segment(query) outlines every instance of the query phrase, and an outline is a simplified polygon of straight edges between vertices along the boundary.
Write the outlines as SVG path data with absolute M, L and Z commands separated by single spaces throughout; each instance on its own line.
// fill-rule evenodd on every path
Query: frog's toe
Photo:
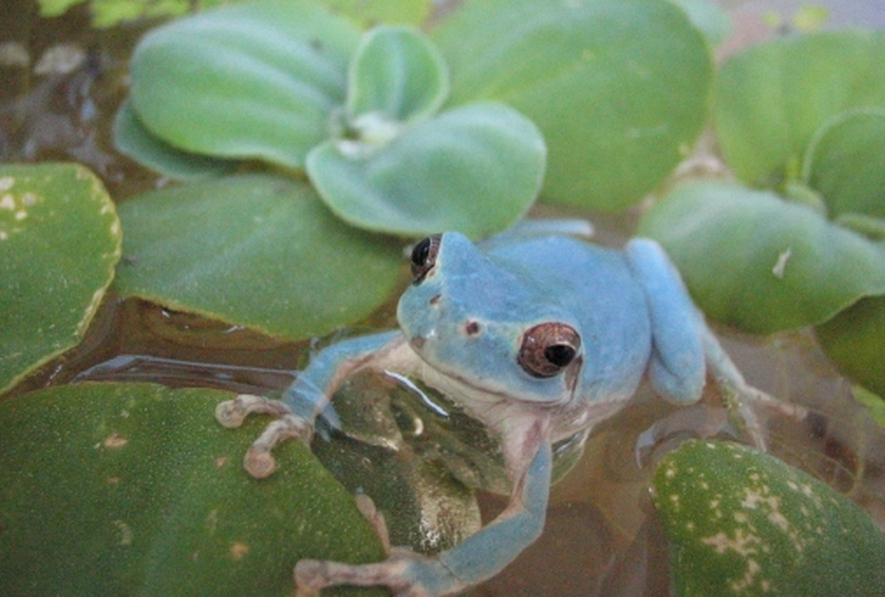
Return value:
M 244 459 L 244 467 L 253 477 L 264 478 L 272 474 L 276 468 L 276 464 L 271 452 L 278 443 L 290 439 L 299 439 L 309 446 L 313 433 L 313 427 L 304 419 L 292 414 L 286 414 L 266 427 L 261 436 L 255 441 L 247 452 Z
M 269 399 L 264 397 L 246 394 L 240 394 L 237 398 L 219 403 L 216 407 L 215 412 L 216 420 L 222 425 L 229 428 L 235 428 L 240 426 L 248 415 L 254 413 L 268 414 L 276 416 L 282 416 L 292 413 L 287 405 L 281 401 Z
M 295 568 L 295 579 L 297 587 L 296 597 L 311 597 L 318 596 L 321 589 L 329 586 L 340 585 L 372 586 L 377 585 L 387 586 L 396 597 L 435 597 L 452 594 L 462 587 L 438 561 L 406 550 L 395 550 L 387 560 L 373 564 L 355 565 L 328 561 L 310 560 L 300 560 Z

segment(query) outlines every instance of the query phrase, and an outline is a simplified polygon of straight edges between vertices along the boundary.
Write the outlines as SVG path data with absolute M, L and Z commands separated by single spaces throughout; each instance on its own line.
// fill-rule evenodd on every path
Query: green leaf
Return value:
M 326 334 L 339 326 L 363 319 L 390 297 L 397 284 L 401 254 L 396 243 L 348 227 L 330 213 L 307 184 L 271 175 L 240 175 L 147 193 L 123 203 L 118 210 L 125 230 L 124 255 L 115 287 L 120 294 L 144 297 L 178 310 L 190 311 L 254 328 L 275 336 L 297 339 Z
M 822 482 L 770 456 L 741 445 L 690 440 L 664 458 L 654 475 L 655 504 L 663 521 L 670 547 L 671 595 L 678 597 L 719 595 L 742 596 L 775 595 L 782 597 L 828 597 L 836 594 L 845 597 L 881 595 L 885 581 L 885 536 L 866 512 Z
M 137 46 L 131 61 L 132 90 L 131 102 L 141 122 L 156 136 L 181 150 L 228 158 L 258 158 L 289 167 L 301 168 L 307 151 L 328 137 L 328 122 L 333 109 L 344 103 L 347 64 L 360 35 L 350 23 L 311 3 L 282 0 L 265 0 L 258 2 L 226 6 L 172 22 L 150 32 Z
M 444 60 L 434 45 L 420 32 L 408 27 L 377 27 L 365 35 L 350 64 L 347 97 L 347 111 L 350 123 L 359 127 L 359 117 L 365 115 L 381 116 L 387 122 L 401 125 L 422 120 L 433 115 L 445 101 L 449 91 L 448 74 Z
M 638 201 L 654 188 L 689 154 L 705 123 L 713 66 L 706 41 L 681 9 L 663 0 L 579 0 L 572 2 L 548 2 L 544 0 L 489 0 L 464 4 L 432 34 L 448 63 L 452 80 L 451 104 L 457 105 L 480 99 L 499 100 L 512 106 L 532 120 L 541 131 L 549 149 L 548 167 L 541 199 L 601 209 L 622 209 Z
M 669 0 L 674 4 L 681 8 L 699 30 L 703 32 L 711 47 L 718 46 L 729 34 L 731 30 L 731 20 L 727 12 L 717 4 L 709 0 Z
M 816 335 L 822 348 L 846 375 L 879 395 L 885 395 L 885 315 L 885 296 L 880 295 L 863 299 L 815 328 Z
M 808 146 L 803 166 L 803 180 L 822 195 L 832 217 L 843 214 L 861 214 L 885 219 L 885 109 L 863 109 L 842 113 L 827 122 L 817 133 Z
M 221 175 L 233 171 L 236 167 L 238 162 L 187 152 L 177 149 L 157 138 L 141 124 L 129 101 L 124 101 L 115 117 L 113 133 L 115 146 L 117 150 L 159 173 L 170 178 L 180 180 L 193 180 Z
M 287 442 L 274 451 L 280 467 L 272 477 L 257 482 L 242 470 L 243 453 L 268 421 L 259 417 L 237 430 L 225 430 L 213 420 L 214 405 L 231 394 L 205 389 L 172 390 L 149 384 L 79 384 L 50 389 L 0 402 L 0 504 L 0 592 L 4 595 L 89 595 L 95 597 L 129 595 L 249 595 L 275 597 L 293 592 L 292 567 L 303 557 L 365 562 L 383 559 L 383 550 L 349 494 L 299 442 Z M 330 595 L 383 595 L 377 591 L 334 590 Z
M 368 28 L 382 23 L 391 25 L 396 24 L 417 26 L 422 24 L 430 14 L 432 6 L 430 0 L 373 0 L 369 2 L 362 0 L 322 0 L 322 4 L 329 7 L 332 11 L 352 18 L 362 26 Z
M 755 185 L 776 185 L 786 178 L 798 178 L 801 160 L 818 129 L 833 117 L 847 110 L 862 107 L 885 107 L 885 78 L 881 74 L 885 69 L 885 32 L 842 31 L 833 33 L 820 33 L 784 38 L 753 47 L 735 56 L 722 67 L 717 83 L 714 118 L 717 137 L 728 165 L 741 179 Z
M 381 147 L 350 140 L 329 141 L 313 150 L 308 157 L 307 165 L 311 180 L 331 209 L 345 221 L 367 229 L 413 236 L 454 229 L 476 238 L 503 230 L 515 223 L 534 201 L 544 175 L 545 149 L 542 137 L 532 123 L 516 111 L 501 104 L 483 102 L 455 109 L 414 125 Z
M 46 164 L 37 165 L 0 165 L 0 312 L 0 393 L 12 386 L 30 371 L 79 343 L 113 278 L 114 267 L 120 256 L 121 238 L 120 224 L 113 205 L 100 180 L 84 167 L 75 164 Z
M 639 233 L 660 241 L 681 272 L 697 304 L 709 317 L 755 333 L 766 333 L 821 323 L 864 296 L 885 293 L 885 252 L 882 247 L 853 232 L 831 223 L 821 214 L 803 205 L 785 201 L 771 192 L 753 191 L 735 184 L 712 182 L 694 182 L 677 187 L 647 213 L 641 222 Z

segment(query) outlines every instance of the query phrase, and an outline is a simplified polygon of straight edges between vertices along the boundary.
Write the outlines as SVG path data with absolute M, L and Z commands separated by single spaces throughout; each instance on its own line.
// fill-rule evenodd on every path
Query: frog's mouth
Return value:
M 432 352 L 423 349 L 428 345 L 428 339 L 423 336 L 408 337 L 408 344 L 424 366 L 418 368 L 417 373 L 422 380 L 435 389 L 448 395 L 454 400 L 466 403 L 491 403 L 512 402 L 548 408 L 559 408 L 573 403 L 583 366 L 583 355 L 577 355 L 559 375 L 543 378 L 523 372 L 521 383 L 514 386 L 506 380 L 488 377 L 479 382 L 464 376 L 463 372 L 440 359 L 434 358 Z

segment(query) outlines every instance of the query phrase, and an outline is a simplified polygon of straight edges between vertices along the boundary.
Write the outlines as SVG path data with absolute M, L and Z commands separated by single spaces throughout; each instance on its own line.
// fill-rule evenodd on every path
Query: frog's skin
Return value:
M 413 284 L 402 294 L 397 313 L 401 330 L 343 341 L 320 352 L 279 401 L 246 395 L 218 406 L 217 419 L 226 426 L 236 427 L 250 411 L 278 415 L 248 452 L 244 466 L 256 477 L 268 476 L 274 469 L 271 447 L 282 439 L 297 438 L 309 443 L 317 415 L 324 410 L 340 382 L 358 370 L 369 369 L 413 376 L 448 395 L 499 435 L 512 489 L 508 506 L 496 519 L 457 546 L 432 557 L 394 549 L 386 561 L 362 566 L 303 559 L 294 570 L 300 596 L 317 595 L 322 587 L 341 584 L 386 585 L 399 597 L 454 595 L 496 574 L 539 536 L 544 525 L 552 466 L 551 443 L 589 428 L 622 409 L 646 374 L 657 394 L 682 405 L 698 402 L 708 374 L 732 398 L 758 398 L 761 392 L 747 386 L 693 304 L 674 266 L 657 243 L 647 239 L 632 239 L 623 250 L 604 249 L 563 235 L 541 235 L 542 226 L 493 238 L 480 249 L 460 233 L 450 232 L 423 240 L 412 253 Z M 748 408 L 738 409 L 759 444 L 762 438 Z

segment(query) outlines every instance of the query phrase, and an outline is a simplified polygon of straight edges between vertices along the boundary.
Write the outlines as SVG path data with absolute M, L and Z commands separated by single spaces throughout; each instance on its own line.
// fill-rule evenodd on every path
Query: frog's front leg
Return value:
M 278 417 L 251 446 L 244 459 L 244 466 L 251 475 L 260 478 L 270 475 L 275 469 L 275 462 L 271 453 L 275 445 L 287 439 L 299 439 L 309 445 L 317 416 L 325 410 L 332 395 L 343 380 L 359 370 L 369 368 L 380 369 L 400 365 L 400 369 L 407 368 L 407 364 L 400 362 L 411 354 L 400 332 L 391 332 L 355 338 L 335 344 L 320 352 L 285 392 L 281 400 L 274 400 L 258 396 L 240 395 L 236 399 L 220 403 L 216 408 L 216 419 L 225 427 L 239 427 L 248 415 L 253 413 L 268 414 Z M 326 414 L 337 424 L 334 414 L 329 410 Z
M 508 506 L 496 519 L 458 545 L 435 556 L 425 556 L 403 549 L 394 549 L 387 560 L 375 564 L 355 565 L 327 561 L 303 560 L 296 565 L 295 574 L 299 597 L 315 597 L 323 587 L 346 584 L 364 586 L 385 585 L 398 597 L 439 597 L 457 594 L 497 574 L 540 535 L 544 525 L 552 471 L 552 449 L 542 422 L 536 421 L 514 437 L 505 440 L 504 447 L 513 486 Z

